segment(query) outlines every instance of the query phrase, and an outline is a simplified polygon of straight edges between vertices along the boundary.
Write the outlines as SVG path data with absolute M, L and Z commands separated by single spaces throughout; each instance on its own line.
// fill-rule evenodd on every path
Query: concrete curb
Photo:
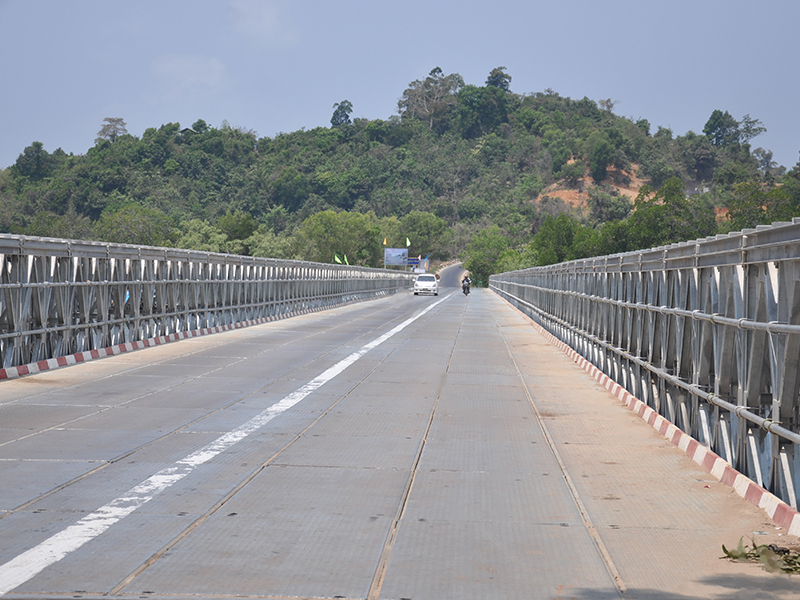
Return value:
M 673 444 L 682 450 L 705 471 L 725 485 L 733 488 L 737 494 L 748 502 L 764 510 L 770 518 L 778 525 L 785 528 L 790 535 L 800 536 L 800 513 L 784 502 L 736 470 L 726 461 L 698 441 L 682 431 L 639 399 L 635 397 L 569 346 L 546 330 L 527 315 L 506 301 L 513 308 L 525 316 L 539 333 L 549 342 L 561 350 L 586 371 L 601 385 L 616 397 L 631 410 Z
M 243 328 L 283 319 L 340 307 L 354 303 L 348 302 L 328 306 L 301 310 L 276 316 L 238 322 L 233 324 L 180 332 L 139 341 L 124 343 L 100 349 L 86 351 L 19 366 L 0 369 L 0 381 L 19 378 L 28 375 L 98 359 L 190 338 Z

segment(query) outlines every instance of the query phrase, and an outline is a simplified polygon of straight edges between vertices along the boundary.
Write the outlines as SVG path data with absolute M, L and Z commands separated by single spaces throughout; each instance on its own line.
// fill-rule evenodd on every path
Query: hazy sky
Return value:
M 334 103 L 347 99 L 354 104 L 353 117 L 385 119 L 396 113 L 397 101 L 408 84 L 438 66 L 446 73 L 459 72 L 467 83 L 483 85 L 492 67 L 505 66 L 512 77 L 511 90 L 522 95 L 551 89 L 566 97 L 616 100 L 615 113 L 670 128 L 678 135 L 702 129 L 714 109 L 728 110 L 737 120 L 747 114 L 762 121 L 768 131 L 751 143 L 772 150 L 776 161 L 791 168 L 800 156 L 800 0 L 662 0 L 658 1 L 416 0 L 389 2 L 382 0 L 0 0 L 0 168 L 6 168 L 32 141 L 41 141 L 47 149 L 84 154 L 92 145 L 105 117 L 123 117 L 129 132 L 140 137 L 145 129 L 176 121 L 187 127 L 199 118 L 218 128 L 225 119 L 233 126 L 255 130 L 261 136 L 329 125 Z

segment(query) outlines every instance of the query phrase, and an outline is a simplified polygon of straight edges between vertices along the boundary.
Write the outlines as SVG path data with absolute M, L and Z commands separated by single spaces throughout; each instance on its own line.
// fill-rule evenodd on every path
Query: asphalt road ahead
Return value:
M 718 560 L 720 542 L 735 544 L 740 536 L 770 526 L 761 513 L 698 470 L 683 455 L 629 413 L 566 358 L 538 337 L 525 319 L 485 289 L 464 297 L 457 288 L 444 288 L 439 297 L 415 297 L 412 293 L 227 333 L 192 339 L 0 384 L 0 594 L 7 597 L 204 598 L 221 597 L 292 598 L 529 599 L 574 598 L 597 600 L 621 596 L 656 599 L 753 597 L 754 590 L 794 598 L 796 584 Z

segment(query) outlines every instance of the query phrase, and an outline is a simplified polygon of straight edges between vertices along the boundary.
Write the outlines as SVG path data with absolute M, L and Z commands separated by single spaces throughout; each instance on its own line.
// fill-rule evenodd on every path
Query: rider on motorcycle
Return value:
M 466 295 L 470 294 L 471 279 L 470 279 L 468 274 L 465 274 L 461 281 L 462 285 L 462 292 Z

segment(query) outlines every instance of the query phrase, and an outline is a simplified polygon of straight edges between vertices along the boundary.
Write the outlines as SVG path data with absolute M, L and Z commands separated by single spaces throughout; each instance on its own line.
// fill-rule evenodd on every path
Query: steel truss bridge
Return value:
M 490 287 L 588 360 L 625 389 L 795 509 L 800 489 L 800 250 L 800 219 L 671 246 L 492 275 Z
M 0 364 L 4 369 L 67 355 L 194 330 L 282 317 L 390 294 L 406 286 L 412 274 L 396 271 L 231 255 L 174 249 L 7 235 L 0 235 Z

